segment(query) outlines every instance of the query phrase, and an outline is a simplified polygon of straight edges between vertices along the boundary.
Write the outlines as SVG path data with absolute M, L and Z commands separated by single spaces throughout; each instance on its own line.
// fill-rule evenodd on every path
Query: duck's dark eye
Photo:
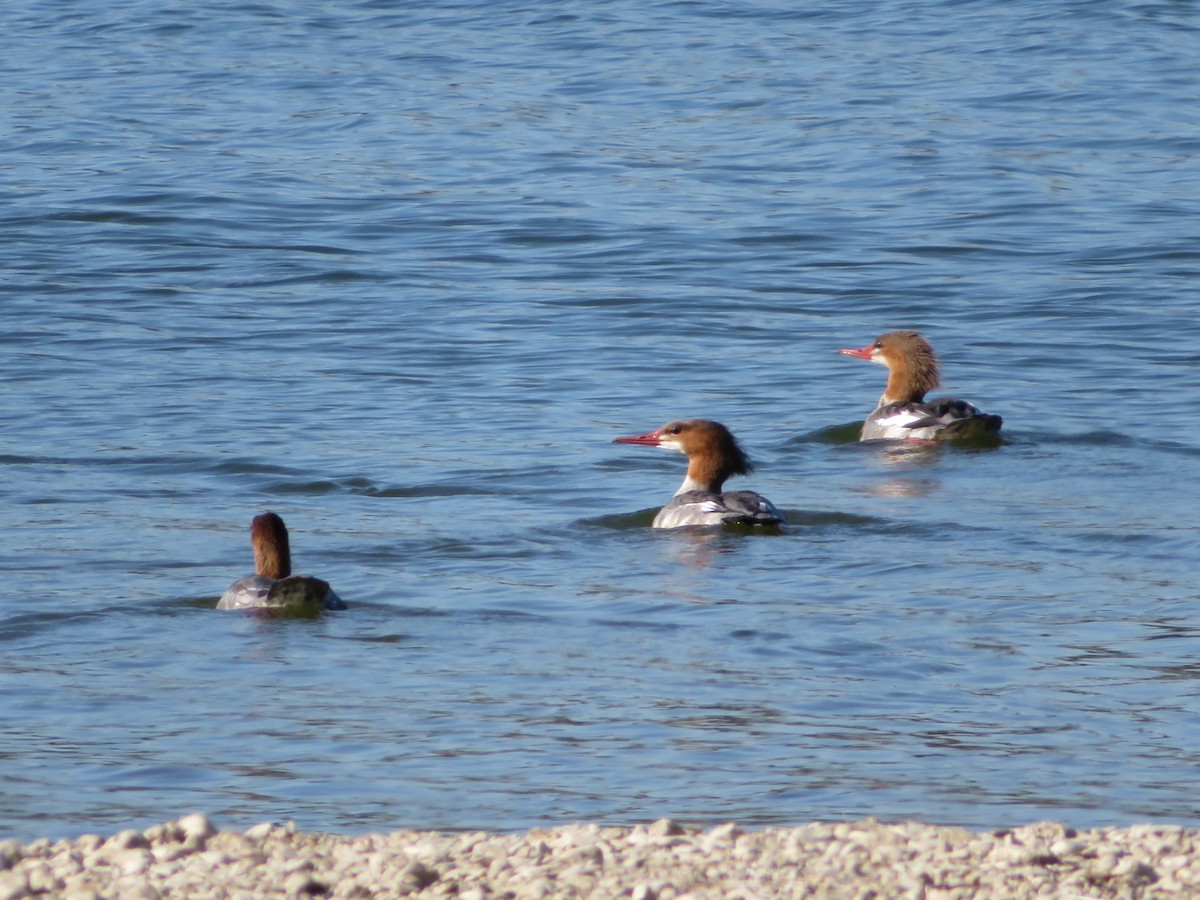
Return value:
M 872 350 L 873 349 L 877 349 L 876 350 L 882 349 L 882 344 L 881 342 L 876 342 L 873 346 Z
M 673 425 L 667 430 L 669 434 L 676 435 L 681 432 L 681 427 L 678 425 Z

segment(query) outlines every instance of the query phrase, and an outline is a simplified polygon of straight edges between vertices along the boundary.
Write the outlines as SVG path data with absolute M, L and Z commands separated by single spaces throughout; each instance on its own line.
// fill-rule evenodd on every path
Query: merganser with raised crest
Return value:
M 217 605 L 216 609 L 260 609 L 313 616 L 323 610 L 345 610 L 347 606 L 325 581 L 309 576 L 291 574 L 290 548 L 287 530 L 280 516 L 272 512 L 266 512 L 252 519 L 251 542 L 254 549 L 256 574 L 237 579 L 224 593 Z
M 782 513 L 764 497 L 752 491 L 721 492 L 724 483 L 731 475 L 747 475 L 753 470 L 753 464 L 726 427 L 714 421 L 702 419 L 685 419 L 670 422 L 656 430 L 640 436 L 618 437 L 613 443 L 647 445 L 680 452 L 688 457 L 687 475 L 670 502 L 660 510 L 653 521 L 654 528 L 674 528 L 686 526 L 740 525 L 777 526 L 786 521 Z
M 887 386 L 876 407 L 863 424 L 860 440 L 883 439 L 921 440 L 930 441 L 990 437 L 998 432 L 1003 421 L 1000 416 L 985 414 L 971 404 L 959 399 L 945 398 L 924 402 L 926 392 L 938 386 L 940 379 L 938 360 L 929 342 L 917 332 L 904 330 L 885 333 L 862 349 L 841 349 L 839 353 L 886 366 L 890 370 Z

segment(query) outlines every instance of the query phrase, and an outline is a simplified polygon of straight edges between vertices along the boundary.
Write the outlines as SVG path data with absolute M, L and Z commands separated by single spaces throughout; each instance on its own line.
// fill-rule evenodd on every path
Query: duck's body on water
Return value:
M 890 439 L 934 441 L 996 436 L 1002 424 L 1001 417 L 984 413 L 968 402 L 953 397 L 924 401 L 925 394 L 940 384 L 940 375 L 937 357 L 928 341 L 915 331 L 894 331 L 882 335 L 872 343 L 860 349 L 841 349 L 841 354 L 869 361 L 887 367 L 889 371 L 887 386 L 877 405 L 864 422 L 859 440 Z
M 255 574 L 239 578 L 224 592 L 217 605 L 216 609 L 261 609 L 313 614 L 325 610 L 343 610 L 348 607 L 324 580 L 305 575 L 293 575 L 291 571 L 290 548 L 287 530 L 281 518 L 273 512 L 266 512 L 252 519 L 251 541 L 255 554 Z
M 616 438 L 614 442 L 658 447 L 683 453 L 688 457 L 687 475 L 670 502 L 659 511 L 652 524 L 656 528 L 734 524 L 743 525 L 779 525 L 786 521 L 783 514 L 763 496 L 752 491 L 721 491 L 725 481 L 729 476 L 750 474 L 754 466 L 726 427 L 719 423 L 703 419 L 674 420 L 652 432 L 643 435 Z

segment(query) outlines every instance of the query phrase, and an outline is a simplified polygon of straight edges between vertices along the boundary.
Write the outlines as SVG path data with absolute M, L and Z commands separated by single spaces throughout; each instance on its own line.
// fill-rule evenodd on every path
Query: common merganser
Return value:
M 887 386 L 876 408 L 863 423 L 860 440 L 893 439 L 936 441 L 995 436 L 1003 421 L 1000 416 L 985 414 L 971 404 L 959 399 L 941 398 L 924 402 L 925 393 L 939 385 L 938 360 L 929 342 L 915 331 L 893 331 L 882 335 L 872 343 L 860 349 L 841 349 L 839 353 L 886 366 L 890 370 Z
M 272 512 L 266 512 L 252 519 L 251 542 L 254 549 L 256 574 L 237 579 L 224 593 L 217 605 L 216 609 L 262 609 L 312 615 L 324 610 L 345 610 L 347 606 L 325 581 L 309 576 L 291 574 L 290 548 L 287 530 L 281 517 Z
M 645 435 L 615 438 L 614 443 L 647 445 L 680 452 L 688 457 L 687 475 L 670 502 L 658 512 L 653 522 L 654 528 L 672 528 L 697 525 L 707 526 L 728 524 L 773 526 L 786 522 L 782 513 L 764 497 L 752 491 L 721 492 L 722 487 L 728 476 L 749 474 L 754 466 L 726 427 L 714 421 L 702 419 L 685 419 L 671 422 Z

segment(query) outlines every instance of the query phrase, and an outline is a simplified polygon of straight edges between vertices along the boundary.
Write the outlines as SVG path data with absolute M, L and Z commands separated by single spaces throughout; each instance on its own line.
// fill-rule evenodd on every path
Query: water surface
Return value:
M 1196 12 L 1185 6 L 1147 3 L 604 3 L 256 4 L 113 8 L 83 0 L 0 12 L 7 48 L 0 62 L 0 378 L 0 564 L 7 586 L 0 608 L 0 832 L 25 838 L 142 826 L 202 809 L 230 828 L 274 818 L 344 834 L 406 827 L 516 829 L 561 821 L 730 820 L 756 825 L 874 816 L 994 827 L 1050 817 L 1081 825 L 1200 821 L 1196 496 L 1200 183 Z M 853 431 L 882 391 L 884 371 L 836 354 L 897 326 L 923 330 L 942 353 L 946 389 L 1006 418 L 1002 447 L 911 450 L 857 444 Z M 760 464 L 747 485 L 790 513 L 783 536 L 657 534 L 647 524 L 684 475 L 681 457 L 609 442 L 688 414 L 725 421 Z M 353 609 L 312 622 L 265 621 L 211 609 L 223 588 L 250 569 L 249 518 L 269 508 L 289 522 L 297 567 L 329 580 Z

